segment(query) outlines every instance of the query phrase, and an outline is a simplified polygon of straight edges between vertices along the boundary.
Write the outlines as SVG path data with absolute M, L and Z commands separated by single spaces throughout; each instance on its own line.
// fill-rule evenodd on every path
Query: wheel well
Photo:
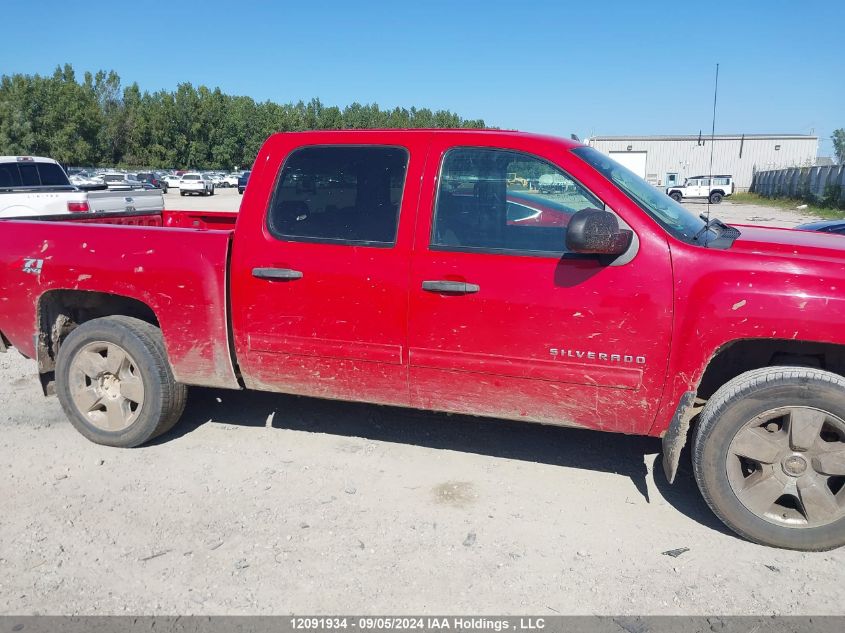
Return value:
M 776 339 L 745 339 L 731 342 L 720 349 L 710 360 L 695 392 L 689 391 L 684 394 L 668 428 L 663 436 L 663 467 L 669 482 L 673 482 L 678 468 L 681 452 L 689 439 L 691 429 L 697 425 L 697 418 L 706 403 L 721 386 L 739 375 L 751 370 L 780 365 L 811 367 L 825 370 L 845 376 L 845 346 L 823 343 Z
M 725 192 L 723 190 L 719 189 L 716 189 L 711 191 L 710 195 L 717 193 L 723 196 L 725 195 Z
M 72 290 L 56 290 L 44 293 L 39 300 L 38 309 L 38 320 L 39 326 L 36 348 L 39 372 L 44 390 L 47 395 L 53 393 L 54 373 L 57 355 L 62 343 L 69 333 L 79 325 L 97 318 L 116 315 L 135 317 L 158 327 L 158 320 L 153 310 L 141 301 L 128 297 L 107 293 Z
M 719 350 L 710 361 L 698 386 L 697 397 L 704 400 L 709 399 L 718 388 L 735 377 L 749 370 L 778 365 L 813 367 L 826 370 L 841 375 L 845 375 L 845 346 L 833 344 L 775 339 L 765 340 L 741 340 L 733 342 Z

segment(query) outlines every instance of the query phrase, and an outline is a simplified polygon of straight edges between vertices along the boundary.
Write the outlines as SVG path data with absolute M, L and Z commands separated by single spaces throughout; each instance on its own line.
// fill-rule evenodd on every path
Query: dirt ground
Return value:
M 193 389 L 185 416 L 175 430 L 147 447 L 130 450 L 109 449 L 86 442 L 67 422 L 55 398 L 42 398 L 33 363 L 13 351 L 0 358 L 0 614 L 266 614 L 303 613 L 557 614 L 845 614 L 845 550 L 808 554 L 759 547 L 731 535 L 707 509 L 686 466 L 674 485 L 667 484 L 659 466 L 659 440 L 268 394 Z M 780 211 L 757 207 L 743 210 L 722 204 L 717 216 L 733 222 L 728 211 L 790 226 L 797 221 Z M 241 200 L 230 191 L 198 203 Z M 676 558 L 665 553 L 689 547 Z

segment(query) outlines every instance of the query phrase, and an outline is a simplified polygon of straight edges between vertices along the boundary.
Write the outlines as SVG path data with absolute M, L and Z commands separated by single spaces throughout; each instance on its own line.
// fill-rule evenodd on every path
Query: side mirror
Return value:
M 626 229 L 620 229 L 617 218 L 614 214 L 608 211 L 595 209 L 583 209 L 572 216 L 567 227 L 566 242 L 566 248 L 570 251 L 575 253 L 617 256 L 625 253 L 631 244 L 633 237 L 633 231 Z

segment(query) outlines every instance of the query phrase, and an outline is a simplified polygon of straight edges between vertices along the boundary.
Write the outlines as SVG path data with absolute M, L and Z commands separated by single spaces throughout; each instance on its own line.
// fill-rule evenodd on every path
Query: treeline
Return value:
M 318 129 L 422 127 L 484 127 L 483 120 L 466 120 L 449 111 L 432 111 L 425 108 L 382 110 L 375 104 L 354 103 L 344 108 L 323 105 L 319 100 L 285 104 L 255 101 L 249 97 L 223 94 L 220 90 L 183 83 L 174 91 L 142 92 L 136 83 L 122 87 L 120 77 L 114 72 L 86 73 L 80 83 L 71 65 L 56 68 L 52 76 L 14 74 L 1 76 L 0 85 L 0 155 L 28 154 L 49 156 L 67 165 L 169 168 L 214 168 L 227 169 L 251 165 L 263 140 L 273 132 Z

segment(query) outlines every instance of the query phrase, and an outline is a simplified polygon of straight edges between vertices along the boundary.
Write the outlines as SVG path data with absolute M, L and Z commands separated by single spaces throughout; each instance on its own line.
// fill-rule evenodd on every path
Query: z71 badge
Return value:
M 43 259 L 29 258 L 24 258 L 22 268 L 23 272 L 38 275 L 41 273 L 44 261 Z

